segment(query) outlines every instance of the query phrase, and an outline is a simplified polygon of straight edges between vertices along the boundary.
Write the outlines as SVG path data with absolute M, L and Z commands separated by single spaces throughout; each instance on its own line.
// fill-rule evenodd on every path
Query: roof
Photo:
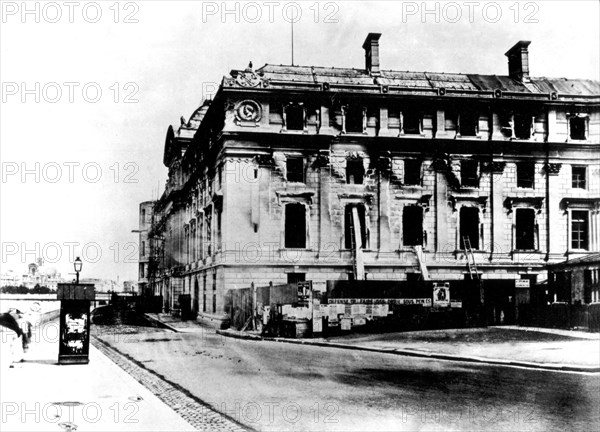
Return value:
M 573 267 L 581 265 L 592 264 L 600 264 L 600 252 L 596 253 L 593 253 L 580 257 L 565 261 L 560 263 L 549 265 L 548 268 L 554 268 Z
M 524 83 L 505 75 L 493 75 L 423 72 L 381 70 L 380 75 L 372 75 L 364 69 L 286 65 L 275 65 L 267 64 L 256 71 L 256 75 L 263 81 L 267 80 L 271 84 L 295 83 L 300 84 L 320 84 L 325 83 L 345 85 L 372 86 L 381 86 L 385 85 L 409 88 L 433 90 L 440 88 L 452 90 L 493 91 L 499 89 L 506 92 L 513 92 L 527 94 L 541 94 L 546 95 L 552 92 L 571 95 L 600 96 L 600 81 L 585 79 L 579 79 L 534 77 L 530 78 L 530 82 Z

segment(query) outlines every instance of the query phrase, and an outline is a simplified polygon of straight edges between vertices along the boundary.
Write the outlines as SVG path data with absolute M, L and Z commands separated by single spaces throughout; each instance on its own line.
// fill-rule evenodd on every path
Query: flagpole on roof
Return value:
M 294 21 L 294 16 L 291 20 L 291 61 L 292 67 L 294 64 Z

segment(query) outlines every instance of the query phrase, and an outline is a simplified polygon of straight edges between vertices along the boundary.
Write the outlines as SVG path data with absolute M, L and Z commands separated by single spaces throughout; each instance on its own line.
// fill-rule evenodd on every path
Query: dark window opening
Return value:
M 304 107 L 299 105 L 289 105 L 286 110 L 286 126 L 287 130 L 304 130 Z
M 304 183 L 304 161 L 302 157 L 287 157 L 286 162 L 287 182 L 297 182 Z
M 586 119 L 583 117 L 571 117 L 569 121 L 570 131 L 570 138 L 574 140 L 586 140 L 586 133 L 585 129 L 586 123 Z
M 290 284 L 295 284 L 299 282 L 304 282 L 306 279 L 306 273 L 288 273 L 287 276 L 287 283 Z
M 407 112 L 403 112 L 403 132 L 406 134 L 421 134 L 421 129 L 420 125 L 421 121 L 421 117 L 420 113 L 412 111 Z
M 586 189 L 586 166 L 572 166 L 572 188 Z
M 403 238 L 403 244 L 406 246 L 417 246 L 423 244 L 423 208 L 419 206 L 405 206 L 404 208 L 402 220 Z
M 349 184 L 362 184 L 363 182 L 365 172 L 363 163 L 362 159 L 353 159 L 347 160 L 346 173 L 346 182 Z
M 479 118 L 478 114 L 471 112 L 465 112 L 460 115 L 460 119 L 459 132 L 461 136 L 476 136 L 478 132 L 478 124 Z
M 592 274 L 592 270 L 588 269 L 584 270 L 584 284 L 583 303 L 588 304 L 592 302 L 592 287 L 593 281 Z
M 207 312 L 207 276 L 205 275 L 203 275 L 203 312 Z
M 471 160 L 462 160 L 461 163 L 461 185 L 464 187 L 478 187 L 479 181 L 477 172 L 478 166 L 478 162 Z
M 571 284 L 572 284 L 570 272 L 560 272 L 556 274 L 555 285 L 556 301 L 559 302 L 571 303 L 572 296 L 571 293 Z
M 515 248 L 518 250 L 533 250 L 535 247 L 535 210 L 531 209 L 516 209 L 516 241 Z
M 516 138 L 525 140 L 531 138 L 531 134 L 533 121 L 533 117 L 529 114 L 521 113 L 514 113 L 514 133 Z
M 528 162 L 521 162 L 516 164 L 517 172 L 517 187 L 524 188 L 534 188 L 534 177 L 535 167 L 534 163 Z
M 364 118 L 363 108 L 360 106 L 349 106 L 346 111 L 346 121 L 345 119 L 346 132 L 351 133 L 363 133 L 363 116 Z
M 146 243 L 147 242 L 143 241 L 141 243 L 141 255 L 144 256 L 146 255 Z
M 464 242 L 465 236 L 469 241 L 472 249 L 477 250 L 479 249 L 479 209 L 472 207 L 462 207 L 460 210 L 460 244 L 461 250 L 465 248 Z
M 588 211 L 572 211 L 571 232 L 571 243 L 573 249 L 577 249 L 588 250 Z
M 422 164 L 420 160 L 410 159 L 404 160 L 404 185 L 421 185 L 421 164 Z
M 306 248 L 306 215 L 305 206 L 301 204 L 287 204 L 285 207 L 285 248 Z
M 360 248 L 362 249 L 366 248 L 367 242 L 367 235 L 365 215 L 365 208 L 361 205 L 347 205 L 345 208 L 345 249 L 353 249 L 355 230 L 357 229 L 353 215 L 353 209 L 356 207 L 358 219 L 358 223 L 360 226 L 360 242 L 361 240 Z

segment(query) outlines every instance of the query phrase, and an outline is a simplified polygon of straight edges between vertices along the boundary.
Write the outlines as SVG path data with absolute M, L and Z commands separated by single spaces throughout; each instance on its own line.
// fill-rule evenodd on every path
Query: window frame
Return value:
M 423 161 L 419 159 L 404 159 L 404 163 L 403 182 L 405 186 L 422 186 L 422 171 Z M 417 174 L 417 183 L 409 183 L 407 180 L 407 173 L 410 171 L 406 168 L 408 164 L 413 164 L 415 165 L 411 168 L 415 170 L 412 174 Z
M 299 202 L 287 202 L 284 204 L 283 217 L 283 245 L 282 245 L 284 249 L 307 249 L 308 245 L 308 222 L 307 207 L 305 203 Z M 297 246 L 293 245 L 292 238 L 292 233 L 298 230 L 298 227 L 292 227 L 290 226 L 288 231 L 288 221 L 289 217 L 288 212 L 288 208 L 290 208 L 290 212 L 292 207 L 302 208 L 302 214 L 304 219 L 303 246 Z M 288 239 L 290 241 L 288 244 Z
M 534 208 L 524 207 L 519 207 L 514 210 L 514 242 L 513 249 L 516 251 L 534 251 L 538 250 L 537 243 L 538 243 L 537 234 L 537 230 L 536 211 Z M 519 233 L 519 215 L 526 211 L 532 213 L 532 223 L 531 244 L 531 248 L 527 247 L 518 247 L 523 245 L 519 244 L 520 240 Z
M 588 171 L 587 166 L 583 165 L 571 165 L 571 189 L 578 189 L 587 190 L 587 175 Z M 575 170 L 579 170 L 579 169 L 583 170 L 583 179 L 579 178 L 575 179 Z M 583 182 L 583 186 L 579 185 Z
M 464 159 L 460 161 L 460 183 L 462 188 L 479 188 L 480 183 L 479 174 L 479 162 L 476 160 L 472 160 Z M 468 177 L 463 173 L 464 169 L 469 164 L 473 164 L 474 170 L 474 177 Z M 470 179 L 474 180 L 472 184 L 466 184 L 465 180 L 469 180 Z
M 568 124 L 568 141 L 584 141 L 588 140 L 589 134 L 589 116 L 586 114 L 582 114 L 576 113 L 578 114 L 574 114 L 568 115 L 567 126 Z M 583 138 L 573 138 L 573 129 L 572 122 L 577 120 L 581 121 L 582 123 Z
M 535 163 L 528 161 L 519 161 L 521 162 L 516 162 L 515 167 L 516 180 L 517 188 L 528 189 L 535 189 Z M 531 176 L 527 175 L 522 174 L 530 174 L 528 173 L 523 173 L 523 170 L 529 171 L 531 168 Z M 528 181 L 530 181 L 531 186 L 528 186 Z
M 304 157 L 300 156 L 287 156 L 286 159 L 286 181 L 294 183 L 305 183 L 306 179 L 305 170 L 306 166 L 305 165 L 305 161 Z M 297 161 L 301 162 L 302 167 L 297 178 L 301 178 L 301 180 L 294 179 L 290 179 L 290 175 L 289 162 L 292 161 Z M 296 175 L 298 175 L 298 171 L 291 171 Z
M 569 250 L 576 251 L 589 251 L 590 243 L 590 211 L 586 209 L 576 208 L 578 209 L 569 209 Z M 574 244 L 574 227 L 576 222 L 580 224 L 585 229 L 576 232 L 585 234 L 585 238 L 581 240 L 581 235 L 578 235 L 577 241 L 579 246 L 581 246 L 583 242 L 585 247 L 575 247 Z M 575 219 L 574 213 L 585 214 L 584 219 Z
M 415 204 L 413 205 L 406 205 L 403 207 L 402 218 L 402 246 L 406 247 L 423 246 L 425 245 L 425 235 L 424 231 L 425 223 L 425 212 L 422 206 Z M 421 226 L 420 233 L 417 229 L 418 234 L 414 234 L 416 239 L 421 241 L 407 243 L 407 232 L 412 232 L 416 230 L 412 229 L 405 229 L 408 222 L 409 221 L 405 221 L 405 216 L 406 218 L 408 208 L 420 209 L 421 215 Z
M 346 178 L 346 184 L 363 185 L 365 177 L 366 171 L 364 167 L 364 160 L 361 158 L 352 158 L 346 160 L 346 166 L 345 170 Z M 359 182 L 354 179 L 351 183 L 350 178 L 350 174 L 349 169 L 350 165 L 354 165 L 355 163 L 358 168 L 359 166 L 361 171 L 360 176 L 361 181 Z

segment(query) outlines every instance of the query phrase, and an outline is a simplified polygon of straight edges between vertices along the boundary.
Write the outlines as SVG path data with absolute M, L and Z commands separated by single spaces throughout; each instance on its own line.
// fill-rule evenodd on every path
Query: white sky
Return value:
M 221 16 L 222 2 L 168 1 L 119 2 L 111 1 L 65 3 L 27 2 L 29 10 L 39 10 L 39 24 L 35 14 L 22 15 L 22 2 L 0 1 L 0 80 L 3 84 L 0 111 L 0 143 L 2 167 L 0 210 L 1 272 L 11 269 L 26 273 L 26 264 L 35 260 L 36 251 L 65 276 L 72 271 L 69 243 L 76 243 L 72 253 L 85 259 L 82 276 L 137 280 L 137 235 L 130 232 L 138 227 L 138 202 L 151 199 L 164 185 L 166 170 L 161 161 L 167 125 L 178 124 L 181 114 L 187 118 L 201 102 L 203 85 L 217 84 L 233 68 L 245 68 L 251 59 L 256 69 L 266 63 L 290 64 L 290 25 L 283 17 L 284 5 L 290 17 L 295 7 L 288 2 L 255 2 L 252 6 L 228 1 L 227 8 L 240 13 Z M 508 74 L 505 53 L 517 40 L 530 40 L 530 75 L 541 76 L 599 79 L 599 5 L 598 1 L 570 2 L 472 2 L 472 18 L 467 2 L 427 3 L 428 10 L 439 10 L 439 23 L 434 12 L 423 16 L 422 2 L 309 2 L 298 2 L 302 15 L 295 25 L 295 63 L 304 65 L 364 67 L 364 53 L 361 47 L 367 32 L 381 32 L 380 49 L 381 66 L 385 69 L 492 74 Z M 125 97 L 137 89 L 133 103 L 124 103 Z M 97 87 L 103 90 L 98 102 L 92 103 Z M 132 14 L 137 23 L 124 23 L 126 16 Z M 97 6 L 103 15 L 94 24 Z M 87 102 L 81 90 L 88 83 Z M 73 102 L 69 101 L 69 85 L 73 90 Z M 69 179 L 69 162 L 72 166 L 73 182 Z M 23 167 L 32 171 L 23 179 Z M 124 181 L 127 175 L 138 183 Z M 114 83 L 121 88 L 116 96 Z M 335 22 L 324 22 L 327 15 Z M 115 24 L 115 9 L 120 12 Z

